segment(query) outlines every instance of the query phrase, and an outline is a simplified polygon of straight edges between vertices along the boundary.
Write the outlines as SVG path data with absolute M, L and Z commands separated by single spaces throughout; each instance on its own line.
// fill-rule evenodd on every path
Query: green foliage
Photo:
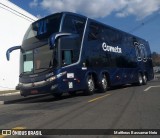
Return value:
M 160 66 L 160 54 L 156 53 L 158 52 L 153 52 L 152 55 L 153 66 Z

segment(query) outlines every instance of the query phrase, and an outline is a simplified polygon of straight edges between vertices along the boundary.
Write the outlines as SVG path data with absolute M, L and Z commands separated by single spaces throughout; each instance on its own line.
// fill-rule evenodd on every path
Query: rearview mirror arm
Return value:
M 21 49 L 21 46 L 16 46 L 9 48 L 6 52 L 6 57 L 9 62 L 10 59 L 10 53 L 15 50 L 20 49 Z

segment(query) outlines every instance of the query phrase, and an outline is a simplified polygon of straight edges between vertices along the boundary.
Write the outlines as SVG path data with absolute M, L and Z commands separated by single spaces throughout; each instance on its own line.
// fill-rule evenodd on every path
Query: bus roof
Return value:
M 63 14 L 61 15 L 69 14 L 74 16 L 78 16 L 83 18 L 87 18 L 92 21 L 93 21 L 98 24 L 111 28 L 114 30 L 119 31 L 119 32 L 127 34 L 138 39 L 141 39 L 143 41 L 149 42 L 148 41 L 139 37 L 129 33 L 121 30 L 113 27 L 109 25 L 103 23 L 91 18 L 89 18 L 83 15 L 71 12 L 63 11 L 65 12 L 58 12 L 47 16 L 38 20 L 37 21 L 47 18 L 56 14 Z

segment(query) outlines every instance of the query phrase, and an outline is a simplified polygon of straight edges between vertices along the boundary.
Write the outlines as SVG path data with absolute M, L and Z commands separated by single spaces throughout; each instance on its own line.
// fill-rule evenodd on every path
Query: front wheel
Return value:
M 95 84 L 92 76 L 88 76 L 86 79 L 86 87 L 85 92 L 84 90 L 85 95 L 90 95 L 94 94 L 95 90 Z
M 141 73 L 139 73 L 138 76 L 138 84 L 140 87 L 143 83 L 143 78 Z

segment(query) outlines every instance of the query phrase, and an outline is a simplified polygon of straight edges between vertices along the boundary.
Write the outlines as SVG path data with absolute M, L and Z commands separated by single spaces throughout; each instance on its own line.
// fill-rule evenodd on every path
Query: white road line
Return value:
M 160 87 L 160 85 L 156 85 L 158 86 L 150 86 L 143 91 L 148 91 L 149 89 L 154 88 Z

